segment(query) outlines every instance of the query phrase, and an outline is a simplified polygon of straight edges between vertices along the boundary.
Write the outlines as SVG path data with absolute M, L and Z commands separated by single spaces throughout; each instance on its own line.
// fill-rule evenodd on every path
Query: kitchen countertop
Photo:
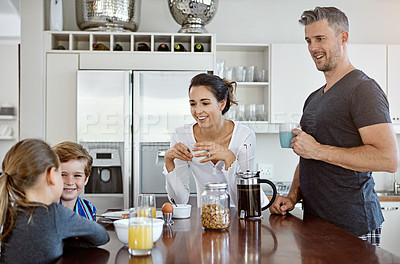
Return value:
M 393 201 L 395 202 L 400 201 L 400 196 L 379 196 L 379 200 L 382 202 L 393 202 Z
M 400 201 L 400 193 L 396 193 L 393 191 L 388 191 L 382 190 L 384 191 L 376 191 L 376 192 L 378 195 L 380 201 L 383 202 L 393 202 Z
M 226 231 L 206 231 L 202 229 L 200 209 L 193 208 L 191 218 L 187 219 L 174 219 L 175 223 L 169 228 L 164 226 L 162 237 L 156 242 L 151 256 L 138 259 L 142 263 L 259 263 L 394 263 L 400 263 L 400 257 L 372 245 L 316 217 L 307 217 L 302 220 L 302 211 L 296 208 L 292 213 L 286 216 L 270 215 L 268 210 L 264 211 L 262 220 L 240 220 L 235 209 L 231 209 L 231 225 Z M 130 258 L 127 249 L 117 238 L 111 223 L 101 218 L 97 220 L 104 225 L 110 234 L 111 241 L 103 246 L 93 249 L 74 249 L 66 251 L 59 263 L 129 263 L 134 262 L 134 257 Z
M 400 195 L 393 195 L 390 194 L 386 195 L 378 195 L 380 201 L 383 202 L 396 202 L 400 201 Z M 270 199 L 272 198 L 271 196 L 267 196 L 269 200 Z

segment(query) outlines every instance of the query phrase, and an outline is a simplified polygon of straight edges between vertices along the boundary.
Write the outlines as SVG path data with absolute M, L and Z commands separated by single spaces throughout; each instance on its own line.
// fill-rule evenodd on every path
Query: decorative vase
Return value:
M 139 24 L 141 0 L 76 0 L 76 21 L 78 26 L 81 30 L 102 31 L 137 31 Z
M 215 15 L 217 8 L 218 4 L 218 0 L 168 0 L 170 12 L 176 22 L 182 26 L 178 32 L 181 33 L 208 33 L 204 26 L 210 22 Z

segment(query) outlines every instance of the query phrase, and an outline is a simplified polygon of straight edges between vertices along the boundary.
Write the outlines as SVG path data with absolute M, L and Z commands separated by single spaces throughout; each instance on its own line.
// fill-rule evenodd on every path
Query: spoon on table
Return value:
M 178 207 L 174 199 L 172 198 L 170 199 L 173 204 L 177 207 Z

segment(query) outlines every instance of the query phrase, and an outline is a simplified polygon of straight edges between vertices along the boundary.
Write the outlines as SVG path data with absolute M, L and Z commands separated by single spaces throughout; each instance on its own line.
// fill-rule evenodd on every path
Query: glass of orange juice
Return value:
M 129 240 L 128 244 L 129 248 L 128 250 L 131 255 L 135 256 L 139 256 L 150 255 L 153 247 L 153 238 L 152 217 L 151 208 L 131 208 L 129 214 Z
M 156 205 L 155 194 L 140 194 L 138 197 L 138 206 L 144 208 L 151 208 L 152 212 L 152 217 L 155 218 L 156 218 Z

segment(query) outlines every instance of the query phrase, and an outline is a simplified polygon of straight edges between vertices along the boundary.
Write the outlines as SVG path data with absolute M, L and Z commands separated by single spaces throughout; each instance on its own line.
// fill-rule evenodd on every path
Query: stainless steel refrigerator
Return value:
M 194 71 L 135 71 L 133 79 L 133 129 L 134 133 L 133 142 L 133 186 L 134 184 L 133 194 L 134 198 L 140 193 L 155 193 L 157 198 L 157 205 L 161 206 L 167 199 L 165 188 L 165 178 L 162 173 L 164 162 L 164 156 L 165 152 L 169 147 L 170 136 L 174 129 L 183 125 L 194 122 L 190 112 L 188 89 L 190 84 L 190 80 L 196 75 L 204 72 Z M 193 177 L 191 175 L 190 182 L 191 197 L 195 197 L 196 189 Z
M 164 153 L 169 147 L 170 135 L 175 128 L 194 121 L 190 113 L 188 90 L 191 78 L 202 72 L 198 71 L 120 71 L 82 70 L 77 73 L 77 89 L 78 129 L 77 134 L 78 142 L 85 146 L 93 156 L 95 160 L 92 175 L 92 181 L 102 181 L 102 184 L 91 184 L 84 196 L 95 203 L 100 209 L 107 208 L 129 208 L 135 204 L 137 195 L 141 193 L 155 193 L 158 200 L 166 200 L 165 178 L 162 172 L 164 161 Z M 192 176 L 190 185 L 193 198 L 197 189 Z M 118 160 L 121 167 L 121 176 L 118 172 Z M 119 186 L 106 186 L 114 183 Z M 108 193 L 107 190 L 119 190 Z M 120 186 L 122 181 L 122 193 Z M 163 205 L 159 201 L 158 206 Z
M 89 152 L 94 160 L 90 177 L 83 196 L 93 203 L 100 213 L 109 208 L 128 208 L 130 188 L 132 155 L 131 140 L 132 93 L 132 71 L 111 71 L 89 70 L 79 70 L 77 74 L 77 136 L 78 142 L 84 146 Z

